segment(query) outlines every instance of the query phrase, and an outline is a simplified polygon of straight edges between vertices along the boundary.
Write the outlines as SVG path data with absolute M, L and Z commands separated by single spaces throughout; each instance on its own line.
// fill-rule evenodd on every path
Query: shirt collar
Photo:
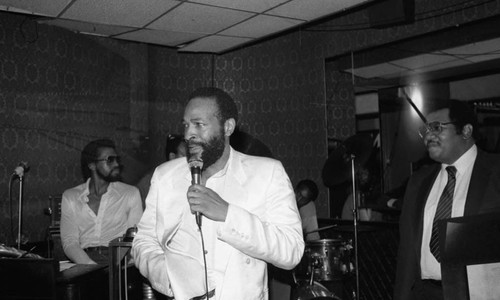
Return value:
M 89 187 L 90 181 L 90 176 L 85 183 L 84 189 L 79 199 L 85 203 L 89 203 L 88 196 L 90 193 Z M 110 183 L 107 190 L 103 195 L 114 193 L 116 190 L 115 182 L 110 182 Z
M 474 163 L 477 156 L 478 151 L 476 145 L 473 145 L 470 149 L 465 152 L 459 159 L 452 164 L 456 168 L 457 172 L 457 174 L 464 174 L 465 170 L 466 170 Z M 442 172 L 446 167 L 451 165 L 446 164 L 442 164 L 441 167 Z

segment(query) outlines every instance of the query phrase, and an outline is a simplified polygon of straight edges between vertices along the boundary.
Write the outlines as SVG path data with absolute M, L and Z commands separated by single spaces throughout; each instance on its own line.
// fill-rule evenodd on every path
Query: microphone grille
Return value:
M 197 158 L 192 158 L 194 159 L 190 159 L 188 162 L 190 168 L 198 168 L 202 169 L 203 165 L 203 161 L 202 160 Z

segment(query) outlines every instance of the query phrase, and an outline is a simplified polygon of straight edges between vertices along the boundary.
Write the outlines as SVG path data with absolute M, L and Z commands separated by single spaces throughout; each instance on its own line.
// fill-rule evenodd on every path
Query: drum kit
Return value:
M 292 275 L 295 285 L 291 293 L 291 299 L 296 300 L 330 299 L 341 300 L 335 293 L 322 284 L 331 283 L 340 281 L 344 278 L 356 273 L 353 261 L 353 248 L 352 241 L 344 241 L 341 239 L 321 239 L 319 240 L 308 241 L 301 261 L 293 271 Z M 324 228 L 329 228 L 333 226 L 328 226 Z
M 329 299 L 342 300 L 335 293 L 324 286 L 329 283 L 338 281 L 342 282 L 344 278 L 355 278 L 355 289 L 347 293 L 340 291 L 344 296 L 354 300 L 359 300 L 359 291 L 358 246 L 358 233 L 360 229 L 358 223 L 358 198 L 353 196 L 353 223 L 348 229 L 344 226 L 333 225 L 320 228 L 314 231 L 320 231 L 333 228 L 342 231 L 342 229 L 353 232 L 354 240 L 345 241 L 341 239 L 323 239 L 306 242 L 306 248 L 302 259 L 298 266 L 293 270 L 293 277 L 295 286 L 292 290 L 291 299 L 296 300 L 310 300 Z M 371 136 L 366 134 L 358 134 L 347 139 L 335 150 L 331 152 L 324 166 L 322 175 L 325 185 L 332 186 L 347 181 L 351 176 L 352 186 L 352 195 L 357 195 L 356 180 L 356 170 L 365 164 L 369 159 L 373 145 L 373 140 Z

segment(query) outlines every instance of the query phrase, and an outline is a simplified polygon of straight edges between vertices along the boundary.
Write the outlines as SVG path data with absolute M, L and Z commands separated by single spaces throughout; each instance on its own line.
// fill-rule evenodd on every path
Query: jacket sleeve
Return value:
M 248 199 L 248 201 L 259 201 L 264 207 L 263 212 L 258 215 L 234 204 L 230 204 L 225 222 L 218 229 L 218 238 L 249 256 L 262 260 L 284 269 L 292 269 L 300 262 L 304 249 L 301 222 L 295 199 L 295 195 L 288 177 L 280 162 L 274 161 L 271 166 L 272 170 L 267 183 L 262 186 L 246 187 L 265 189 L 265 199 Z
M 146 208 L 138 225 L 138 232 L 134 238 L 131 252 L 136 266 L 142 275 L 148 279 L 154 289 L 168 296 L 173 296 L 168 275 L 167 276 L 166 259 L 162 245 L 156 233 L 158 193 L 156 172 L 153 176 L 150 190 L 146 200 Z

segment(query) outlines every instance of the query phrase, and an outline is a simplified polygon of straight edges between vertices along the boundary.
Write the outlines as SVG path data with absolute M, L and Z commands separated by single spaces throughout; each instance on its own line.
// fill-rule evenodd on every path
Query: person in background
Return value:
M 171 135 L 169 134 L 166 141 L 165 153 L 166 155 L 166 161 L 172 160 L 176 158 L 185 157 L 186 155 L 186 143 L 182 135 Z M 151 179 L 155 170 L 153 169 L 143 176 L 136 185 L 139 190 L 142 199 L 143 207 L 145 207 L 145 200 L 149 190 L 150 186 Z
M 108 139 L 102 139 L 93 141 L 86 145 L 81 154 L 81 166 L 85 183 L 64 191 L 61 204 L 61 223 L 60 227 L 62 244 L 64 252 L 71 261 L 78 264 L 108 264 L 108 245 L 110 241 L 123 235 L 129 227 L 134 227 L 140 220 L 143 211 L 138 189 L 133 186 L 120 182 L 121 172 L 120 158 L 117 154 L 114 142 Z
M 292 186 L 283 166 L 279 161 L 269 158 L 246 155 L 233 149 L 228 142 L 237 124 L 238 112 L 234 100 L 225 92 L 217 88 L 200 88 L 190 95 L 183 115 L 184 133 L 188 151 L 186 160 L 178 159 L 161 164 L 154 172 L 149 193 L 146 199 L 146 210 L 138 226 L 138 231 L 133 241 L 132 253 L 136 266 L 156 290 L 177 300 L 210 298 L 222 300 L 268 299 L 267 263 L 286 269 L 291 269 L 300 262 L 304 249 L 300 217 L 297 209 Z M 197 164 L 201 168 L 200 184 L 192 184 L 191 165 Z M 193 214 L 200 213 L 201 223 Z
M 371 177 L 371 173 L 368 168 L 364 167 L 360 167 L 356 173 L 357 183 L 357 199 L 356 197 L 358 219 L 362 221 L 382 221 L 382 213 L 373 210 L 371 206 L 375 203 L 374 199 L 373 184 L 372 186 L 373 181 Z M 352 186 L 350 192 L 346 199 L 343 206 L 341 218 L 345 220 L 353 220 L 354 212 L 353 214 L 354 203 L 352 195 Z
M 315 182 L 306 178 L 305 180 L 302 180 L 296 185 L 295 192 L 297 204 L 301 218 L 302 222 L 303 235 L 304 235 L 306 241 L 321 239 L 318 230 L 317 214 L 314 200 L 315 201 L 319 195 L 319 191 L 317 186 Z
M 448 100 L 444 106 L 426 115 L 427 122 L 419 131 L 430 157 L 436 163 L 423 166 L 411 176 L 406 188 L 400 220 L 400 242 L 398 251 L 397 268 L 394 295 L 394 300 L 428 300 L 443 299 L 443 289 L 441 283 L 441 274 L 439 237 L 435 232 L 437 221 L 453 217 L 477 215 L 500 211 L 500 157 L 496 154 L 489 154 L 479 149 L 475 142 L 478 137 L 478 127 L 477 118 L 472 108 L 464 101 Z

